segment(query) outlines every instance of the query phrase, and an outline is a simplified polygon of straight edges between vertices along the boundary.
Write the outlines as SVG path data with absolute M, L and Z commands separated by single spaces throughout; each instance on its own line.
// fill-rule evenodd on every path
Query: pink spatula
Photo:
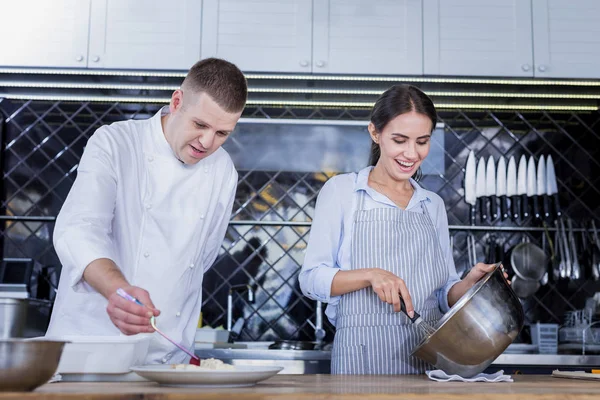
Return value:
M 170 338 L 158 329 L 155 322 L 155 318 L 153 315 L 150 319 L 151 326 L 162 336 L 181 350 L 187 354 L 191 357 L 190 364 L 200 366 L 200 359 L 194 354 Z M 125 292 L 122 288 L 117 289 L 117 294 L 123 298 L 130 301 L 134 302 L 139 305 L 144 306 L 139 300 Z

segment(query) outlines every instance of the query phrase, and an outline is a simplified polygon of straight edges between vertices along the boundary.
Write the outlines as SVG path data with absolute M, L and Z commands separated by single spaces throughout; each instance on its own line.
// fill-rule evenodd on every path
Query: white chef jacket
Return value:
M 183 164 L 175 156 L 163 133 L 160 117 L 169 111 L 167 106 L 150 119 L 118 122 L 99 128 L 89 140 L 79 164 L 77 177 L 57 218 L 53 239 L 55 248 L 63 267 L 47 336 L 78 335 L 120 335 L 120 331 L 111 322 L 106 311 L 107 300 L 81 279 L 84 269 L 91 262 L 102 257 L 113 260 L 131 284 L 148 290 L 154 305 L 162 312 L 156 321 L 159 329 L 186 348 L 193 349 L 195 331 L 200 313 L 203 275 L 216 259 L 230 218 L 237 182 L 237 173 L 230 157 L 222 148 L 194 165 Z M 188 356 L 154 332 L 145 363 L 183 363 Z

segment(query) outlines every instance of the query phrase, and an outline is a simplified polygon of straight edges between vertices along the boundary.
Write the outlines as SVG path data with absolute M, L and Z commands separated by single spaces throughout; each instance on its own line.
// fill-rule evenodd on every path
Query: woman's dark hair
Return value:
M 382 132 L 388 123 L 398 116 L 413 111 L 426 116 L 432 121 L 432 129 L 435 128 L 437 121 L 437 115 L 435 107 L 431 99 L 419 89 L 411 85 L 394 85 L 384 92 L 378 99 L 375 104 L 371 113 L 370 120 L 378 133 Z M 369 165 L 373 166 L 376 165 L 380 157 L 380 151 L 379 144 L 372 141 L 369 161 Z M 420 167 L 412 178 L 419 180 L 422 175 Z

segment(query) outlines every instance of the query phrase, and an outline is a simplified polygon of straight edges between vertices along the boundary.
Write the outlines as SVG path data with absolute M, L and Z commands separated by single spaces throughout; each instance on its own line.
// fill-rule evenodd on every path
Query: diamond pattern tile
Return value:
M 312 339 L 313 329 L 306 320 L 314 321 L 315 303 L 301 295 L 297 280 L 310 232 L 309 226 L 289 226 L 289 222 L 311 222 L 319 189 L 333 173 L 318 171 L 311 172 L 240 170 L 238 188 L 232 221 L 215 265 L 206 273 L 203 285 L 203 323 L 213 326 L 226 325 L 227 295 L 231 285 L 251 285 L 256 300 L 249 303 L 246 293 L 234 293 L 233 321 L 243 316 L 245 321 L 240 340 Z M 0 99 L 0 115 L 5 119 L 2 140 L 2 213 L 17 220 L 4 220 L 1 233 L 3 257 L 30 257 L 36 260 L 36 267 L 59 264 L 50 239 L 53 227 L 52 217 L 57 214 L 74 180 L 78 161 L 88 138 L 101 125 L 129 118 L 148 118 L 158 110 L 159 105 L 44 102 Z M 598 218 L 600 207 L 600 114 L 495 112 L 481 111 L 442 111 L 439 118 L 445 125 L 445 174 L 424 176 L 422 184 L 444 197 L 450 225 L 469 225 L 469 210 L 463 199 L 464 168 L 469 150 L 474 150 L 478 157 L 510 157 L 552 155 L 556 165 L 560 198 L 565 213 L 577 222 L 589 221 L 590 217 Z M 523 301 L 528 321 L 561 322 L 566 311 L 582 308 L 585 298 L 600 290 L 598 282 L 583 279 L 576 281 L 551 281 L 530 298 Z M 366 120 L 370 111 L 362 109 L 273 108 L 247 107 L 243 117 L 268 118 L 345 120 Z M 474 235 L 478 261 L 485 258 L 489 246 L 490 232 L 452 229 L 453 253 L 457 271 L 461 274 L 470 268 L 467 245 L 469 235 Z M 520 232 L 504 231 L 494 233 L 508 260 L 511 248 L 525 238 L 544 247 L 543 231 Z M 498 227 L 539 227 L 535 221 L 528 219 L 524 221 L 487 221 L 487 225 Z M 333 338 L 333 328 L 324 318 L 328 341 Z M 256 225 L 238 225 L 238 221 L 255 221 Z M 241 146 L 234 136 L 230 140 Z M 48 222 L 40 217 L 51 217 Z

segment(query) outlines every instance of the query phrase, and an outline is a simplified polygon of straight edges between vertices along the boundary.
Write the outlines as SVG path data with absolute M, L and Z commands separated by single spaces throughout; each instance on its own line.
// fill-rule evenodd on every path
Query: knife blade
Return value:
M 542 208 L 540 211 L 540 216 L 547 219 L 549 216 L 549 210 L 547 190 L 546 169 L 546 164 L 544 155 L 541 155 L 538 161 L 537 174 L 537 194 L 541 200 Z
M 487 161 L 486 178 L 486 194 L 490 199 L 490 220 L 495 220 L 498 216 L 497 204 L 496 185 L 496 171 L 495 162 L 493 156 L 490 156 Z
M 471 224 L 474 224 L 475 220 L 475 215 L 474 215 L 476 203 L 476 161 L 474 152 L 471 150 L 469 153 L 467 160 L 465 174 L 465 202 L 470 205 L 470 212 Z
M 535 161 L 533 157 L 534 156 L 530 156 L 527 167 L 527 196 L 531 198 L 533 213 L 533 215 L 536 219 L 540 217 L 539 212 L 537 201 L 537 197 L 536 170 Z
M 487 203 L 486 196 L 486 167 L 484 158 L 482 156 L 479 160 L 477 165 L 476 176 L 476 197 L 478 200 L 480 211 L 480 218 L 482 222 L 487 220 L 487 216 L 486 207 Z
M 524 219 L 529 216 L 529 211 L 527 193 L 527 163 L 526 156 L 522 155 L 520 159 L 518 167 L 517 190 L 518 195 L 520 195 L 521 199 L 521 218 Z
M 498 161 L 497 169 L 496 174 L 496 194 L 499 198 L 500 208 L 500 216 L 503 221 L 508 217 L 507 204 L 507 178 L 506 163 L 504 157 L 500 157 Z
M 555 217 L 560 217 L 562 214 L 559 202 L 557 184 L 554 165 L 553 160 L 551 155 L 548 155 L 546 162 L 547 166 L 546 167 L 547 191 L 548 195 L 552 197 L 553 201 L 553 205 Z
M 517 177 L 516 164 L 515 160 L 513 156 L 511 156 L 508 163 L 507 174 L 507 197 L 509 197 L 511 201 L 511 217 L 514 222 L 517 219 L 519 214 L 518 210 L 517 181 Z

